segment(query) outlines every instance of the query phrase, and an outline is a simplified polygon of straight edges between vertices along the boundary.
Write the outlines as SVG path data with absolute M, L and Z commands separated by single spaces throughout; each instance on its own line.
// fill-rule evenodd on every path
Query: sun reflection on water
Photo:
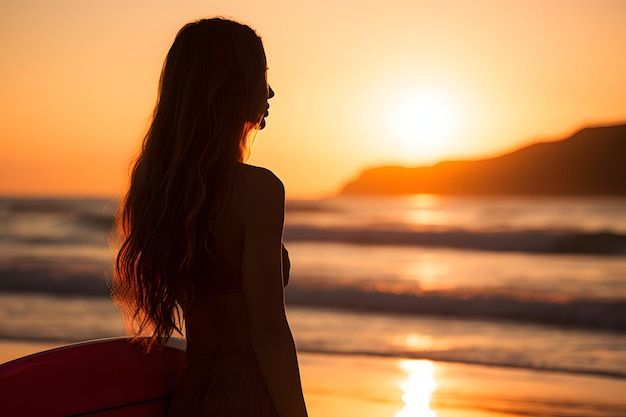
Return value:
M 410 210 L 406 214 L 406 222 L 409 224 L 421 226 L 444 226 L 448 224 L 448 220 L 445 211 L 441 210 L 438 196 L 426 194 L 414 194 L 409 197 Z
M 398 366 L 408 373 L 407 379 L 401 382 L 400 387 L 403 391 L 402 400 L 405 404 L 401 411 L 398 412 L 395 417 L 436 417 L 436 413 L 430 408 L 430 402 L 433 392 L 436 390 L 437 386 L 434 376 L 434 366 L 432 362 L 425 360 L 403 360 L 398 362 Z

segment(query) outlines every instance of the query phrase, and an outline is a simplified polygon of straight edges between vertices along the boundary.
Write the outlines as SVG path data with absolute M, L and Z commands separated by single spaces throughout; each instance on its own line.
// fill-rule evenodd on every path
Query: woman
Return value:
M 161 75 L 158 102 L 140 154 L 132 171 L 130 186 L 118 216 L 118 226 L 124 239 L 116 261 L 113 297 L 124 312 L 129 331 L 149 349 L 158 347 L 175 331 L 181 332 L 181 310 L 187 339 L 188 369 L 173 394 L 170 405 L 170 416 L 306 416 L 294 343 L 285 315 L 283 289 L 288 277 L 288 258 L 282 242 L 284 210 L 284 189 L 281 181 L 268 170 L 244 164 L 249 138 L 259 129 L 263 128 L 273 92 L 266 82 L 267 64 L 261 40 L 251 28 L 232 21 L 216 18 L 189 23 L 179 32 L 167 56 Z

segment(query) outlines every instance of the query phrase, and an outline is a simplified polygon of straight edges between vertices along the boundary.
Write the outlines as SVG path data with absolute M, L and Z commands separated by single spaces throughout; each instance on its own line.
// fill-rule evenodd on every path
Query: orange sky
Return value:
M 269 167 L 284 180 L 289 197 L 315 196 L 333 193 L 363 168 L 383 164 L 426 165 L 438 160 L 482 157 L 504 152 L 540 138 L 561 138 L 583 125 L 626 122 L 626 24 L 626 2 L 618 0 L 434 1 L 417 0 L 355 1 L 322 0 L 305 3 L 282 0 L 149 1 L 145 0 L 3 0 L 0 4 L 0 194 L 117 195 L 122 191 L 130 160 L 139 143 L 153 107 L 161 63 L 178 29 L 189 20 L 214 15 L 228 15 L 255 27 L 264 40 L 268 57 L 270 83 L 275 91 L 267 128 L 257 135 L 250 163 Z

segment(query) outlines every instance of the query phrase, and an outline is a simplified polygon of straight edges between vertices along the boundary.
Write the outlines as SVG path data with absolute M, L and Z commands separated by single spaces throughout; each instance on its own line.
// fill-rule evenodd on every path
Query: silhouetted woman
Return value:
M 175 331 L 181 331 L 180 310 L 183 316 L 187 342 L 188 368 L 170 402 L 170 416 L 269 416 L 292 417 L 306 416 L 294 343 L 285 315 L 283 286 L 287 283 L 289 262 L 282 243 L 284 208 L 284 189 L 280 180 L 268 170 L 244 164 L 249 138 L 264 125 L 273 92 L 266 81 L 267 63 L 261 39 L 247 26 L 227 20 L 216 18 L 190 23 L 181 29 L 169 51 L 161 75 L 158 102 L 140 154 L 135 163 L 128 192 L 118 215 L 118 227 L 124 239 L 116 261 L 113 298 L 125 313 L 131 334 L 151 336 L 143 339 L 149 349 L 159 346 Z

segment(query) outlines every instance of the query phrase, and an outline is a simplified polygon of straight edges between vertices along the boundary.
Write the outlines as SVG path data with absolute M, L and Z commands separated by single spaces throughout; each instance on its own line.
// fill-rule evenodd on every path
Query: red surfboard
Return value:
M 64 346 L 27 356 L 0 365 L 0 414 L 5 417 L 29 416 L 38 417 L 73 416 L 120 417 L 166 417 L 169 395 L 185 369 L 185 340 L 171 338 L 163 349 L 156 349 L 146 355 L 138 346 L 130 343 L 128 338 L 116 338 L 96 340 Z

